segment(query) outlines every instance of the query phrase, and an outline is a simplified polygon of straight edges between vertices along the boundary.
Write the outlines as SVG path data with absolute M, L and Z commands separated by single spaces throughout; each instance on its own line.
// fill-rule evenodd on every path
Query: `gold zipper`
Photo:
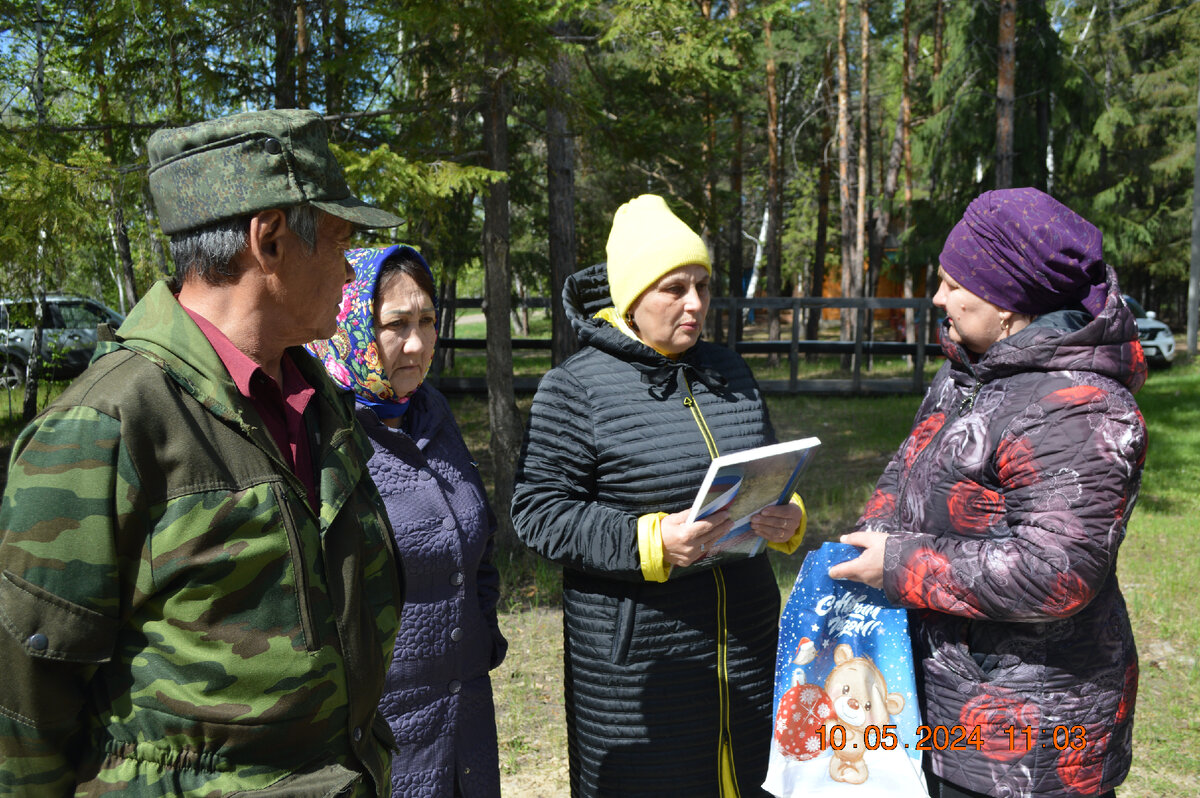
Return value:
M 715 441 L 705 421 L 697 403 L 692 393 L 690 385 L 686 379 L 683 382 L 688 394 L 683 400 L 684 405 L 689 408 L 705 442 L 711 459 L 715 459 L 719 454 Z

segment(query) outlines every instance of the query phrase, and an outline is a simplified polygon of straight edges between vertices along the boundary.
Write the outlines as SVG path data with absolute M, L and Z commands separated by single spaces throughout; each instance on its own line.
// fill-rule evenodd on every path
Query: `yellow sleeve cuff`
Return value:
M 800 507 L 802 511 L 802 518 L 794 534 L 786 541 L 779 543 L 767 543 L 768 547 L 786 554 L 792 554 L 799 548 L 803 541 L 807 527 L 807 511 L 802 499 L 799 494 L 793 493 L 791 499 L 791 503 Z
M 642 574 L 646 581 L 655 582 L 666 582 L 671 572 L 671 564 L 665 561 L 661 533 L 661 521 L 668 513 L 661 512 L 643 515 L 638 518 L 638 547 Z

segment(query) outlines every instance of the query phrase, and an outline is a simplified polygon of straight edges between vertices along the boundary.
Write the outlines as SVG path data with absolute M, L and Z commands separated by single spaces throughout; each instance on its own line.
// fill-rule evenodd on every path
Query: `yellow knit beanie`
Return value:
M 607 243 L 607 271 L 610 290 L 615 308 L 621 316 L 625 316 L 630 305 L 647 289 L 667 273 L 680 266 L 695 264 L 703 265 L 711 275 L 711 264 L 708 251 L 702 239 L 671 211 L 662 197 L 646 193 L 629 201 L 616 210 Z

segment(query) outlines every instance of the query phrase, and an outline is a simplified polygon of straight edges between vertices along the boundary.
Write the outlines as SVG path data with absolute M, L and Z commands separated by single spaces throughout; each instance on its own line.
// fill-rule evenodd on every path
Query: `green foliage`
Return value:
M 483 190 L 494 181 L 504 179 L 505 175 L 482 167 L 455 163 L 450 161 L 416 162 L 396 152 L 387 144 L 382 144 L 367 152 L 360 152 L 333 144 L 332 148 L 345 171 L 347 180 L 359 195 L 378 205 L 404 216 L 437 209 L 444 201 L 460 193 L 475 193 Z M 433 221 L 443 221 L 435 216 Z
M 1090 16 L 1088 9 L 1067 4 L 1062 14 L 1063 44 L 1074 56 L 1058 96 L 1061 101 L 1056 110 L 1056 159 L 1061 165 L 1056 176 L 1057 192 L 1104 231 L 1106 258 L 1116 266 L 1125 290 L 1155 299 L 1170 320 L 1183 319 L 1181 293 L 1177 288 L 1185 279 L 1189 260 L 1192 173 L 1195 153 L 1196 64 L 1200 53 L 1200 9 L 1194 4 L 1180 5 L 1154 0 L 1141 3 L 1123 4 Z
M 481 197 L 499 176 L 487 173 L 480 114 L 487 89 L 502 77 L 510 88 L 508 189 L 511 197 L 510 263 L 522 287 L 533 294 L 548 292 L 545 113 L 551 98 L 566 105 L 576 155 L 575 192 L 579 265 L 601 261 L 612 211 L 634 194 L 660 192 L 713 242 L 719 275 L 735 246 L 749 269 L 766 197 L 765 65 L 772 58 L 778 71 L 780 134 L 784 149 L 784 283 L 804 280 L 816 239 L 816 166 L 823 153 L 821 131 L 833 117 L 823 67 L 836 42 L 836 4 L 755 0 L 701 4 L 661 0 L 496 0 L 458 5 L 432 0 L 386 5 L 357 0 L 328 3 L 270 3 L 252 13 L 228 0 L 121 0 L 97 6 L 45 0 L 0 5 L 0 190 L 9 211 L 34 157 L 65 166 L 86 152 L 105 156 L 86 165 L 88 190 L 68 189 L 43 218 L 74 235 L 51 270 L 58 285 L 114 300 L 111 205 L 121 208 L 141 287 L 159 274 L 161 238 L 144 190 L 144 141 L 155 126 L 294 101 L 329 113 L 353 185 L 373 201 L 400 211 L 408 223 L 398 235 L 434 255 L 444 276 L 466 275 L 481 263 Z M 1200 6 L 1159 0 L 1103 5 L 1061 0 L 1019 0 L 1015 184 L 1044 186 L 1099 225 L 1126 287 L 1158 305 L 1172 322 L 1182 318 L 1181 285 L 1188 260 Z M 935 260 L 943 237 L 972 196 L 993 186 L 997 19 L 995 3 L 945 3 L 944 68 L 934 75 L 933 3 L 871 3 L 871 205 L 882 202 L 880 184 L 899 103 L 902 10 L 908 6 L 921 41 L 912 92 L 915 204 L 891 230 L 904 244 L 904 263 L 921 267 Z M 859 28 L 853 3 L 848 34 L 851 116 L 857 115 Z M 570 64 L 569 86 L 555 95 L 546 68 L 560 55 Z M 840 216 L 834 180 L 827 244 L 837 253 Z M 744 155 L 741 197 L 733 195 L 732 150 L 739 141 Z M 734 201 L 742 206 L 741 227 L 733 230 Z M 768 18 L 773 32 L 769 52 L 763 31 Z M 38 211 L 10 210 L 30 220 Z
M 92 151 L 80 149 L 70 153 L 64 162 L 58 162 L 32 148 L 22 147 L 17 141 L 0 139 L 0 163 L 4 164 L 0 196 L 0 217 L 6 221 L 0 228 L 0 254 L 4 264 L 0 283 L 6 292 L 31 297 L 35 287 L 59 284 L 82 255 L 77 233 L 88 228 L 96 217 L 106 214 L 96 189 L 104 182 L 106 163 Z
M 748 56 L 753 40 L 747 31 L 727 15 L 705 20 L 695 5 L 668 0 L 617 0 L 611 4 L 611 17 L 608 29 L 600 39 L 600 46 L 611 46 L 619 58 L 645 71 L 649 85 L 708 90 L 729 83 Z

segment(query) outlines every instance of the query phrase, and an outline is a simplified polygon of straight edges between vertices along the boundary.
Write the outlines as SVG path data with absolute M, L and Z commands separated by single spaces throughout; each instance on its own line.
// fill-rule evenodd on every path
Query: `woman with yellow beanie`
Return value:
M 535 395 L 511 509 L 517 533 L 532 550 L 564 566 L 565 673 L 571 789 L 573 798 L 656 796 L 761 796 L 769 752 L 779 593 L 766 557 L 709 556 L 711 545 L 731 528 L 727 512 L 687 524 L 688 511 L 712 457 L 775 442 L 760 388 L 743 360 L 732 350 L 699 339 L 709 303 L 710 261 L 704 242 L 655 195 L 642 195 L 622 205 L 615 214 L 607 246 L 608 261 L 572 275 L 564 289 L 564 302 L 581 342 L 580 351 L 544 376 Z M 804 514 L 798 501 L 760 511 L 751 527 L 773 547 L 793 552 L 803 536 Z

